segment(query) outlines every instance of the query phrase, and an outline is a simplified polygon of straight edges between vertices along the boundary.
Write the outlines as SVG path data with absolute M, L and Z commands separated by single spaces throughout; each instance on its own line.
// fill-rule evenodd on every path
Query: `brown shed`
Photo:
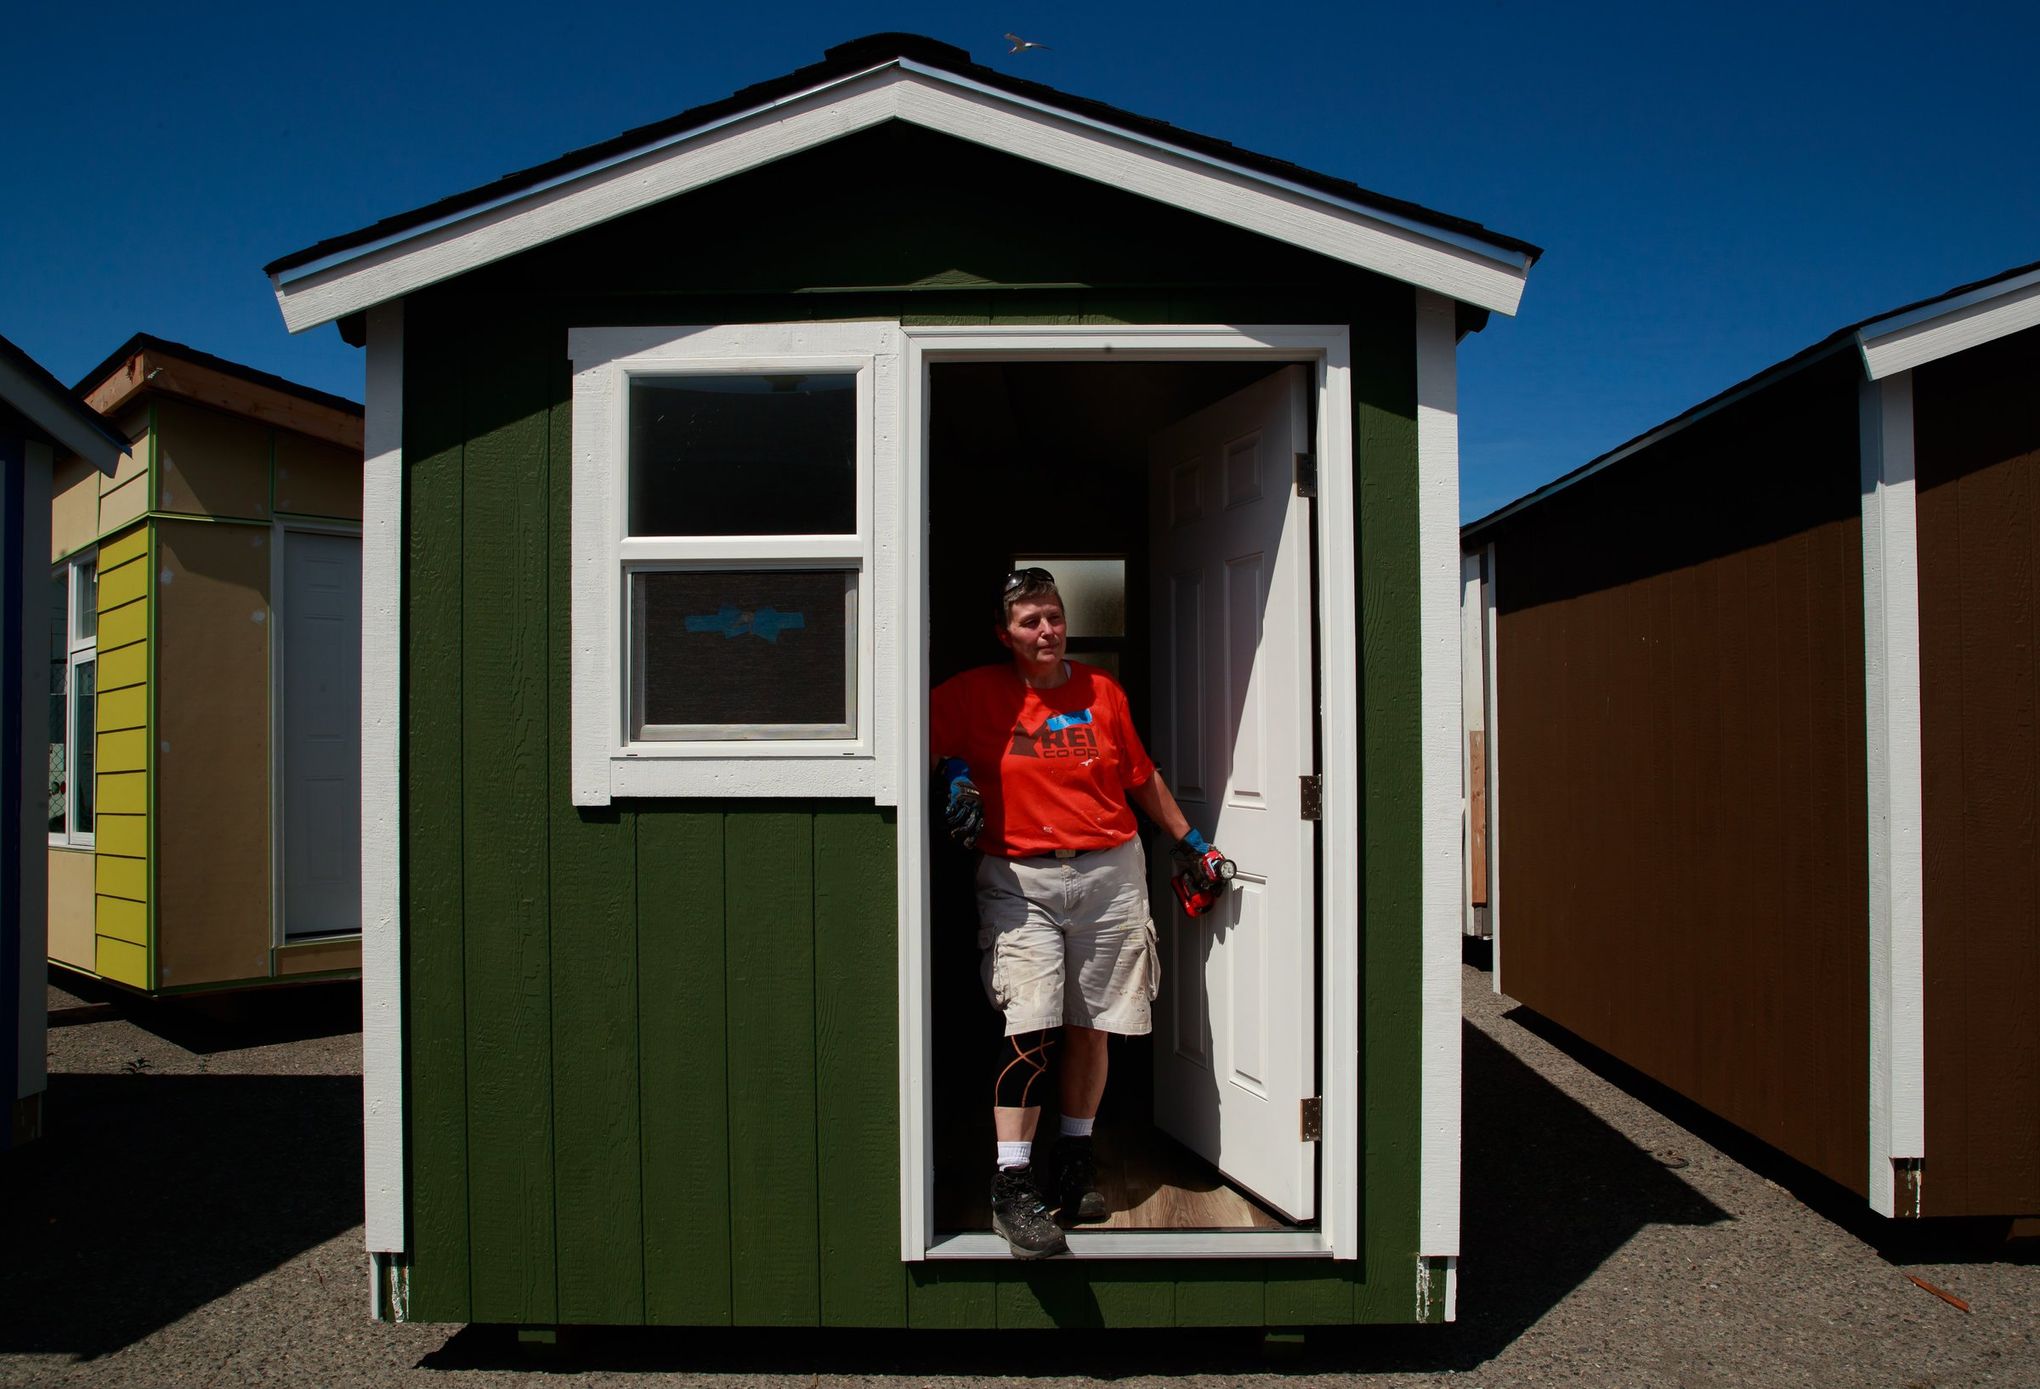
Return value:
M 1887 1216 L 2018 1216 L 2040 1212 L 2040 692 L 2040 266 L 2025 266 L 1850 327 L 1463 530 L 1469 934 L 1494 936 L 1496 988 L 1851 1190 Z

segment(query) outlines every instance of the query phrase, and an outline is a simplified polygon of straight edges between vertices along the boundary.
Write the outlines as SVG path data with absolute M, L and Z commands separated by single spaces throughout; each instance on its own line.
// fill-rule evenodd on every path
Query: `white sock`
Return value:
M 1000 1140 L 997 1144 L 997 1167 L 1002 1170 L 1026 1168 L 1031 1164 L 1031 1140 L 1010 1141 Z
M 1079 1118 L 1063 1114 L 1060 1121 L 1060 1132 L 1063 1137 L 1091 1137 L 1096 1117 Z

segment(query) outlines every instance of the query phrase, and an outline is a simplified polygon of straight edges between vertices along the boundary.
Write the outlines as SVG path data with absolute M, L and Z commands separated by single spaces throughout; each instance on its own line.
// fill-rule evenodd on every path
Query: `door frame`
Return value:
M 360 930 L 303 937 L 294 942 L 285 931 L 286 865 L 284 854 L 285 787 L 284 782 L 284 643 L 282 626 L 288 603 L 284 550 L 290 533 L 308 533 L 353 538 L 359 545 L 364 530 L 361 523 L 349 520 L 279 515 L 271 521 L 270 553 L 269 692 L 269 783 L 272 941 L 272 977 L 277 971 L 275 952 L 289 945 L 309 942 L 328 943 L 362 939 Z M 368 850 L 364 841 L 363 858 L 367 860 Z
M 1301 362 L 1313 369 L 1317 461 L 1315 636 L 1319 654 L 1322 799 L 1317 889 L 1322 953 L 1317 1008 L 1322 1118 L 1317 1229 L 1304 1231 L 1204 1232 L 1072 1231 L 1072 1253 L 1105 1258 L 1359 1257 L 1359 881 L 1357 855 L 1323 847 L 1358 843 L 1358 660 L 1324 658 L 1357 650 L 1354 454 L 1349 328 L 1333 325 L 904 326 L 899 534 L 905 539 L 896 595 L 903 634 L 897 716 L 899 812 L 897 816 L 901 1250 L 904 1261 L 1011 1257 L 1003 1239 L 987 1231 L 935 1239 L 929 968 L 928 610 L 927 517 L 932 366 L 953 362 L 1228 361 Z

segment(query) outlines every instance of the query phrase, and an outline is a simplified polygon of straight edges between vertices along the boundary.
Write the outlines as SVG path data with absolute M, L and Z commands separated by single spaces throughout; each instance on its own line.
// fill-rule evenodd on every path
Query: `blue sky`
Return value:
M 2040 256 L 2040 195 L 2030 61 L 2040 42 L 2040 5 L 1528 5 L 1509 0 L 1419 5 L 782 4 L 753 6 L 373 3 L 336 6 L 104 4 L 88 9 L 17 0 L 6 27 L 11 71 L 0 87 L 0 329 L 68 383 L 141 330 L 359 399 L 362 358 L 329 327 L 287 336 L 259 266 L 279 255 L 814 61 L 831 44 L 880 29 L 929 33 L 997 66 L 1474 220 L 1546 247 L 1515 320 L 1499 318 L 1461 348 L 1462 513 L 1479 516 L 1853 320 Z M 1010 57 L 999 35 L 1010 28 L 1054 48 Z

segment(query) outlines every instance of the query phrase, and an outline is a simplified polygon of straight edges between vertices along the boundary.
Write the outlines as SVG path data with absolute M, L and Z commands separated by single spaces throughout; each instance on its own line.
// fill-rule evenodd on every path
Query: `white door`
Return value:
M 280 745 L 283 932 L 286 940 L 360 930 L 360 704 L 361 604 L 360 542 L 356 536 L 292 531 L 284 533 L 280 606 Z
M 1168 858 L 1156 856 L 1154 906 L 1164 956 L 1155 1045 L 1155 1123 L 1269 1205 L 1299 1221 L 1316 1214 L 1316 1143 L 1301 1138 L 1300 1102 L 1316 1093 L 1315 834 L 1300 812 L 1300 777 L 1314 772 L 1310 508 L 1294 487 L 1295 453 L 1308 450 L 1308 376 L 1293 366 L 1168 428 L 1151 442 L 1154 755 L 1188 818 L 1239 866 L 1225 903 L 1198 919 L 1186 917 L 1167 885 Z

